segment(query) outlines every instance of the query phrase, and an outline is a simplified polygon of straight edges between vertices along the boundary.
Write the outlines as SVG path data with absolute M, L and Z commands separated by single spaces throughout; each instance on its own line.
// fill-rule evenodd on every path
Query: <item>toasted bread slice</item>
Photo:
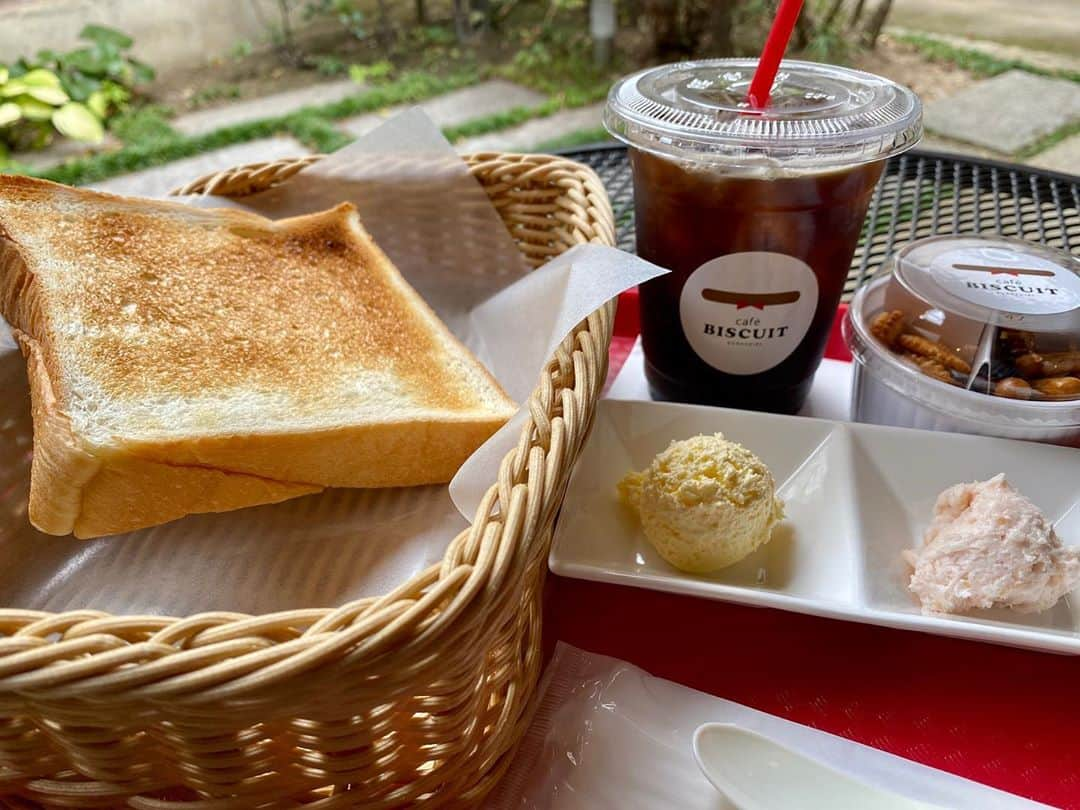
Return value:
M 44 532 L 90 537 L 132 530 L 198 512 L 222 511 L 295 497 L 329 486 L 364 487 L 408 486 L 448 481 L 467 456 L 512 415 L 514 406 L 490 375 L 423 302 L 364 230 L 352 205 L 344 204 L 326 212 L 274 222 L 242 211 L 198 209 L 175 203 L 123 198 L 27 178 L 0 175 L 0 313 L 11 324 L 27 358 L 35 421 L 29 519 Z

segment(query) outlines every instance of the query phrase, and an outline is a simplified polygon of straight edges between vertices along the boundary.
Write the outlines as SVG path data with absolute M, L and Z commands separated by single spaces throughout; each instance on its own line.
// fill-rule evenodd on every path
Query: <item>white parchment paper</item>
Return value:
M 441 558 L 448 542 L 466 526 L 480 496 L 494 480 L 499 462 L 517 433 L 506 427 L 468 459 L 452 485 L 379 490 L 331 490 L 281 503 L 214 515 L 198 515 L 126 535 L 85 541 L 37 533 L 26 519 L 32 436 L 24 360 L 4 333 L 0 349 L 0 495 L 0 605 L 54 611 L 89 608 L 119 613 L 190 614 L 214 609 L 258 613 L 302 607 L 323 607 L 382 593 Z M 630 255 L 598 246 L 580 246 L 531 273 L 493 206 L 464 163 L 421 111 L 412 109 L 277 188 L 237 200 L 209 197 L 184 198 L 184 202 L 207 207 L 242 207 L 275 219 L 325 209 L 346 200 L 355 204 L 365 225 L 404 275 L 519 403 L 527 397 L 554 346 L 586 315 L 623 290 L 664 272 Z
M 545 676 L 540 705 L 504 779 L 485 803 L 486 810 L 593 810 L 599 808 L 625 810 L 737 810 L 734 804 L 712 787 L 693 757 L 693 738 L 696 729 L 705 722 L 727 723 L 765 736 L 832 769 L 873 786 L 937 808 L 977 808 L 987 810 L 1050 810 L 1044 805 L 830 734 L 647 674 L 629 663 L 579 650 L 560 642 Z M 837 802 L 833 807 L 854 810 L 849 803 Z M 820 800 L 811 806 L 828 806 Z

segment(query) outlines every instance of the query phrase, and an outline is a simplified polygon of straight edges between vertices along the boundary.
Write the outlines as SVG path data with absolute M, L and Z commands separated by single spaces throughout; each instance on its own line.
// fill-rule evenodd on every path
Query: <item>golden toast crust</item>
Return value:
M 45 532 L 89 537 L 132 530 L 198 512 L 212 512 L 283 500 L 331 486 L 405 486 L 448 481 L 471 452 L 510 417 L 514 405 L 408 285 L 360 225 L 351 205 L 276 223 L 239 211 L 195 209 L 175 203 L 120 198 L 15 176 L 0 176 L 0 312 L 15 328 L 28 364 L 35 432 L 30 520 Z M 375 387 L 376 414 L 318 422 L 327 407 L 346 414 L 369 393 L 364 386 Z M 124 417 L 98 425 L 102 410 Z M 248 408 L 238 417 L 218 416 L 221 410 Z

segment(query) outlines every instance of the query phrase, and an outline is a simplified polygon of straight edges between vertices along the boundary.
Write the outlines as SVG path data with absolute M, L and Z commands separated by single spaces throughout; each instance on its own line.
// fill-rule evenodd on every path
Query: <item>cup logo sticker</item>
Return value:
M 1011 267 L 957 263 L 953 263 L 952 268 L 958 270 L 963 270 L 978 273 L 987 273 L 991 275 L 1007 275 L 1015 277 L 1030 276 L 1052 278 L 1056 275 L 1053 271 L 1022 267 Z
M 1067 312 L 1080 307 L 1080 279 L 1073 273 L 1044 258 L 995 247 L 964 247 L 942 253 L 933 259 L 930 265 L 930 273 L 933 279 L 948 292 L 969 303 L 1018 315 L 1049 315 Z
M 736 309 L 755 308 L 764 311 L 765 307 L 770 306 L 794 303 L 802 296 L 798 290 L 780 293 L 769 293 L 761 294 L 716 290 L 707 288 L 702 291 L 702 296 L 705 300 L 720 303 L 735 304 Z
M 680 320 L 687 341 L 704 362 L 725 373 L 743 375 L 760 373 L 776 366 L 789 356 L 803 340 L 815 314 L 818 298 L 818 283 L 813 271 L 801 260 L 782 254 L 767 252 L 743 252 L 720 257 L 705 263 L 691 274 L 683 288 L 680 299 Z

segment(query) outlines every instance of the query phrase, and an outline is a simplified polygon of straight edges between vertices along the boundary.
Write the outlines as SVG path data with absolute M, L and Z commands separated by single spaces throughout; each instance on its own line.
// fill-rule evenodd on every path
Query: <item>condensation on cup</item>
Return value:
M 604 114 L 606 129 L 628 145 L 634 180 L 638 255 L 673 272 L 642 285 L 640 298 L 642 338 L 648 383 L 655 398 L 790 413 L 801 408 L 824 351 L 873 191 L 888 158 L 912 147 L 921 136 L 921 104 L 909 89 L 880 77 L 846 68 L 796 61 L 783 62 L 765 112 L 752 111 L 744 101 L 757 61 L 734 59 L 664 65 L 625 77 L 612 88 Z

